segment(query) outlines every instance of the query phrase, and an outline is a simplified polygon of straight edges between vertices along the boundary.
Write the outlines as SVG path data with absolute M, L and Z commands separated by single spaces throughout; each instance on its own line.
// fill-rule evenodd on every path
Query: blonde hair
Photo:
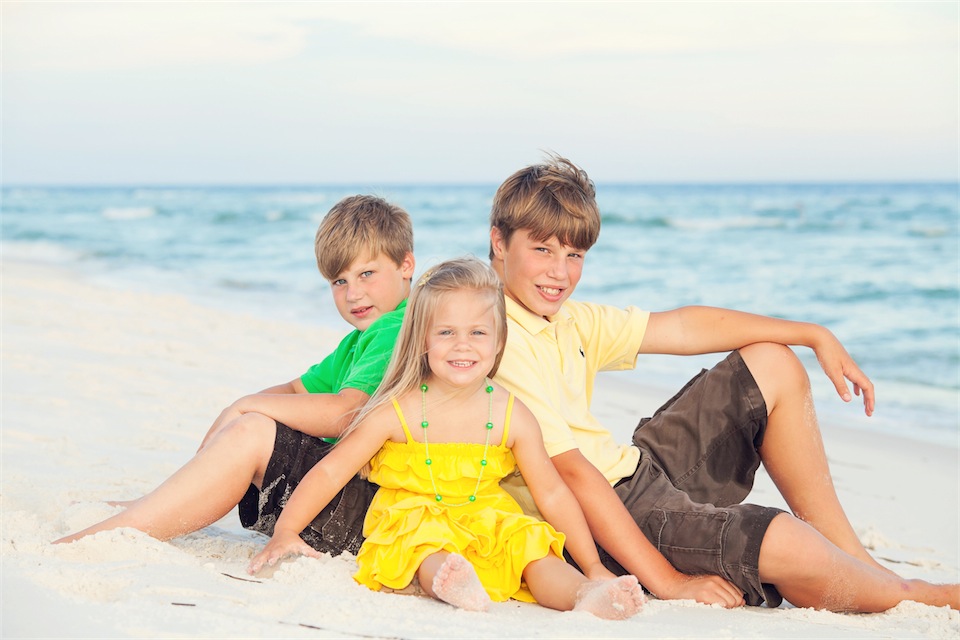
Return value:
M 342 199 L 333 206 L 320 223 L 315 239 L 315 249 L 318 267 L 322 275 L 328 280 L 334 280 L 356 260 L 368 252 L 372 259 L 384 253 L 399 267 L 407 254 L 413 252 L 413 232 L 411 218 L 405 210 L 379 197 L 368 195 L 356 195 Z
M 502 285 L 496 273 L 485 263 L 473 257 L 466 257 L 446 261 L 427 271 L 413 287 L 395 348 L 383 379 L 377 390 L 344 431 L 341 438 L 351 432 L 371 413 L 394 399 L 418 388 L 430 375 L 427 348 L 428 334 L 436 313 L 444 297 L 452 293 L 466 290 L 488 298 L 494 311 L 494 323 L 498 347 L 494 362 L 487 376 L 492 378 L 498 369 L 506 343 L 506 314 Z M 361 473 L 365 476 L 369 469 L 369 464 Z
M 549 154 L 546 162 L 521 169 L 505 180 L 495 194 L 490 216 L 490 227 L 499 229 L 505 243 L 509 243 L 514 231 L 527 230 L 534 241 L 543 242 L 555 237 L 564 245 L 585 251 L 596 243 L 600 230 L 600 214 L 596 199 L 595 186 L 584 171 L 565 158 Z M 492 244 L 489 257 L 494 258 Z

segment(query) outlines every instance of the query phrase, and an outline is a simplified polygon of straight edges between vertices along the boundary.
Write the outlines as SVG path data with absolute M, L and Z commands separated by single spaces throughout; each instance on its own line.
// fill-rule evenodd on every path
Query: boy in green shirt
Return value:
M 745 604 L 777 606 L 784 597 L 797 606 L 844 611 L 883 611 L 905 600 L 960 609 L 960 587 L 904 579 L 875 562 L 859 541 L 838 500 L 825 455 L 805 369 L 787 344 L 810 347 L 843 400 L 851 401 L 848 379 L 870 415 L 874 408 L 874 387 L 835 337 L 825 327 L 716 308 L 688 307 L 657 313 L 570 300 L 581 276 L 587 251 L 596 241 L 601 227 L 594 186 L 584 171 L 563 158 L 517 171 L 498 188 L 491 211 L 491 263 L 504 284 L 509 329 L 506 349 L 495 379 L 517 394 L 537 417 L 550 458 L 581 504 L 606 566 L 615 573 L 635 575 L 643 586 L 662 599 L 690 599 L 730 607 Z M 732 351 L 721 363 L 695 377 L 650 418 L 641 419 L 630 444 L 619 444 L 590 412 L 590 401 L 597 372 L 632 368 L 642 353 L 685 355 Z M 743 502 L 762 462 L 794 514 Z M 510 490 L 526 506 L 521 477 Z
M 332 443 L 379 385 L 391 356 L 404 313 L 414 269 L 412 222 L 406 211 L 374 196 L 352 196 L 338 202 L 319 225 L 315 245 L 319 270 L 330 283 L 337 311 L 354 329 L 329 356 L 296 379 L 241 398 L 222 411 L 208 431 L 196 455 L 154 491 L 126 505 L 125 511 L 55 542 L 68 542 L 105 529 L 131 526 L 163 540 L 204 528 L 238 506 L 242 526 L 270 535 L 287 499 L 304 475 L 332 448 Z M 356 476 L 301 535 L 313 548 L 336 555 L 344 551 L 355 553 L 362 541 L 362 522 L 376 487 Z

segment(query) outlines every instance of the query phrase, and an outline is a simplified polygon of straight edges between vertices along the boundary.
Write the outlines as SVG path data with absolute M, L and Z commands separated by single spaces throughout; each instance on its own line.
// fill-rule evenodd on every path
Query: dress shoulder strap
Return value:
M 505 414 L 504 426 L 502 440 L 499 446 L 506 446 L 508 438 L 513 406 L 515 397 L 513 393 L 510 393 Z
M 405 434 L 408 443 L 414 442 L 412 435 L 409 429 L 404 415 L 396 399 L 397 398 L 393 398 L 392 403 L 401 425 Z

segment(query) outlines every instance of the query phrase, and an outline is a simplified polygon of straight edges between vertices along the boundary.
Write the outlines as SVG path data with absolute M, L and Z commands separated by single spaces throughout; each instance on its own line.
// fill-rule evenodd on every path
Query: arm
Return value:
M 368 394 L 356 389 L 345 387 L 338 393 L 262 393 L 245 396 L 237 400 L 229 409 L 235 412 L 237 416 L 247 413 L 260 413 L 300 431 L 318 437 L 338 437 L 345 427 L 349 424 L 357 410 L 361 408 L 369 398 Z
M 760 342 L 770 342 L 793 346 L 804 346 L 813 350 L 822 368 L 843 400 L 849 402 L 852 398 L 846 381 L 852 381 L 855 395 L 862 395 L 867 415 L 872 415 L 875 404 L 874 387 L 869 379 L 860 369 L 839 341 L 828 329 L 816 324 L 779 319 L 736 311 L 711 307 L 691 306 L 670 311 L 651 313 L 639 353 L 688 355 L 729 351 Z
M 300 378 L 299 377 L 289 382 L 280 384 L 279 384 L 260 391 L 259 394 L 294 394 L 307 393 L 307 390 L 304 386 Z
M 285 384 L 273 386 L 258 393 L 242 397 L 223 410 L 208 430 L 198 450 L 203 449 L 224 426 L 246 413 L 260 413 L 276 421 L 313 436 L 334 438 L 339 436 L 343 429 L 348 425 L 354 414 L 370 397 L 360 390 L 346 387 L 336 394 L 328 393 L 309 394 L 299 378 Z
M 539 510 L 547 521 L 566 536 L 566 547 L 585 575 L 591 579 L 598 579 L 614 577 L 600 562 L 596 547 L 582 510 L 574 495 L 563 481 L 548 456 L 543 444 L 540 430 L 535 418 L 525 406 L 516 400 L 511 421 L 512 450 L 519 468 Z
M 688 576 L 677 571 L 647 539 L 610 485 L 598 470 L 583 457 L 579 450 L 575 449 L 553 457 L 552 461 L 561 477 L 577 498 L 592 532 L 599 544 L 648 589 L 660 599 L 693 599 L 706 604 L 719 604 L 726 607 L 742 606 L 745 602 L 738 588 L 718 576 Z
M 375 412 L 339 443 L 305 475 L 288 500 L 275 526 L 273 536 L 264 549 L 253 558 L 248 567 L 248 572 L 254 574 L 265 565 L 273 565 L 285 556 L 295 554 L 317 557 L 319 553 L 301 540 L 299 535 L 344 486 L 377 452 L 389 437 L 389 422 L 377 417 L 384 415 L 380 412 Z

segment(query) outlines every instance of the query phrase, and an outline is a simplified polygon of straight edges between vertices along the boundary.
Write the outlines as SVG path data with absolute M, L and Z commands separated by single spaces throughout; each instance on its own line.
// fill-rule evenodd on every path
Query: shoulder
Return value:
M 578 323 L 591 323 L 624 322 L 641 315 L 644 319 L 650 314 L 634 306 L 620 307 L 607 304 L 569 300 L 563 306 L 562 310 L 574 321 Z
M 394 405 L 393 398 L 383 398 L 379 404 L 371 409 L 363 418 L 359 428 L 380 434 L 386 440 L 404 441 L 405 440 L 398 414 Z
M 512 394 L 508 394 L 504 390 L 505 396 L 504 403 L 509 404 L 509 398 L 512 398 L 512 407 L 510 407 L 510 428 L 507 445 L 511 447 L 519 440 L 526 440 L 534 437 L 538 440 L 542 439 L 538 421 L 532 412 L 522 400 Z

